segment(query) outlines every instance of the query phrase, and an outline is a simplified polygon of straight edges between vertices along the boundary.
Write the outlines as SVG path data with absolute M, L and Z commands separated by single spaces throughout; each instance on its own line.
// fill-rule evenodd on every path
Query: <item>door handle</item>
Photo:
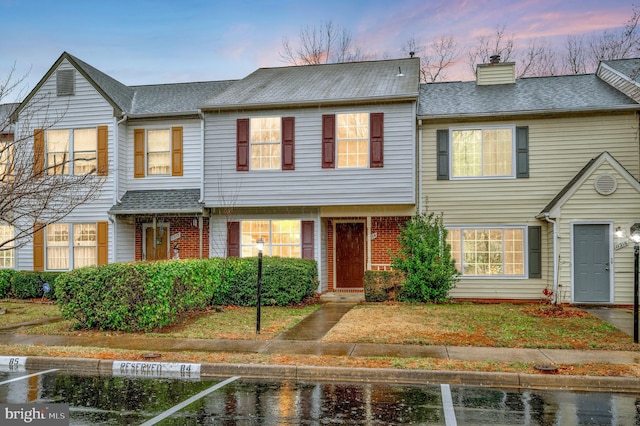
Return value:
M 610 263 L 608 261 L 605 265 L 605 270 L 608 271 L 609 271 L 610 268 L 609 267 Z

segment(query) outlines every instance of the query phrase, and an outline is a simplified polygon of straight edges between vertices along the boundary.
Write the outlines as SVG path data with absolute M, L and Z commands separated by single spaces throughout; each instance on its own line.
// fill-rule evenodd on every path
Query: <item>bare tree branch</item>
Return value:
M 47 225 L 63 220 L 77 207 L 93 200 L 99 195 L 104 179 L 96 175 L 95 167 L 85 170 L 80 174 L 69 174 L 70 164 L 69 154 L 63 154 L 55 161 L 45 161 L 45 152 L 38 152 L 35 147 L 34 136 L 34 128 L 43 133 L 59 124 L 69 106 L 59 103 L 54 107 L 51 93 L 43 93 L 32 98 L 19 112 L 19 119 L 15 121 L 18 104 L 4 104 L 0 116 L 0 197 L 0 225 L 11 226 L 14 232 L 13 237 L 5 241 L 0 241 L 0 251 L 18 248 L 26 244 L 32 234 L 36 231 L 35 224 Z M 8 77 L 0 83 L 0 105 L 17 89 L 24 78 L 12 78 L 15 70 L 11 70 Z M 42 169 L 35 165 L 37 158 L 42 158 Z M 88 158 L 90 162 L 94 160 L 97 166 L 97 159 Z
M 443 35 L 431 41 L 431 42 L 426 46 L 417 41 L 414 36 L 401 45 L 401 52 L 406 56 L 416 56 L 420 58 L 420 81 L 425 82 L 430 82 L 443 81 L 445 78 L 445 72 L 454 62 L 457 58 L 458 54 L 457 44 L 453 36 Z
M 282 41 L 282 49 L 279 54 L 283 61 L 292 65 L 306 65 L 361 61 L 370 58 L 361 47 L 356 45 L 349 31 L 336 25 L 331 21 L 326 21 L 317 26 L 304 26 L 300 30 L 298 43 L 294 44 L 285 36 Z
M 477 64 L 487 63 L 492 55 L 500 55 L 502 62 L 509 62 L 513 57 L 515 48 L 514 41 L 514 34 L 506 35 L 506 26 L 498 26 L 492 35 L 479 37 L 476 46 L 468 52 L 468 64 L 475 76 Z

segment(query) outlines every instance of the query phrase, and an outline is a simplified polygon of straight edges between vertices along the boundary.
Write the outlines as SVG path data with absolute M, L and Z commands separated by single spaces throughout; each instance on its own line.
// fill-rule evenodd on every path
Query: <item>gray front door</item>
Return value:
M 611 302 L 610 291 L 610 268 L 609 225 L 599 224 L 589 224 L 585 225 L 574 225 L 574 255 L 574 303 L 607 303 Z

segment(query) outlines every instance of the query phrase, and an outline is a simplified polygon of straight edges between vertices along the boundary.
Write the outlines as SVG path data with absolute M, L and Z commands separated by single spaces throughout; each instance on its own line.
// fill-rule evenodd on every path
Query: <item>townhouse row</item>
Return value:
M 490 299 L 541 299 L 543 288 L 551 289 L 562 303 L 632 304 L 634 243 L 627 243 L 636 223 L 640 223 L 640 154 L 636 70 L 640 60 L 603 61 L 597 74 L 515 79 L 514 63 L 479 64 L 476 81 L 420 84 L 418 58 L 261 69 L 240 80 L 140 86 L 126 86 L 65 51 L 14 112 L 16 140 L 26 131 L 48 171 L 72 175 L 95 169 L 103 183 L 98 197 L 74 210 L 63 221 L 46 226 L 21 247 L 2 253 L 0 267 L 28 270 L 66 270 L 92 264 L 176 258 L 257 255 L 256 240 L 265 240 L 264 255 L 315 259 L 318 264 L 319 292 L 362 292 L 364 270 L 389 270 L 400 226 L 418 211 L 442 212 L 461 280 L 450 295 L 461 298 Z M 10 226 L 0 226 L 0 238 L 13 234 Z M 67 167 L 51 168 L 61 158 L 68 160 Z

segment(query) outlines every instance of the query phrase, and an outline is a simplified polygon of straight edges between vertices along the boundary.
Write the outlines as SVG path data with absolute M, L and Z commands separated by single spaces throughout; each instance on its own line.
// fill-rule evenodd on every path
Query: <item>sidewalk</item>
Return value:
M 178 339 L 144 339 L 119 336 L 113 337 L 44 336 L 2 333 L 2 343 L 14 345 L 72 346 L 136 350 L 151 352 L 180 352 L 185 351 L 304 355 L 325 355 L 351 357 L 384 357 L 415 358 L 428 357 L 438 359 L 470 361 L 519 362 L 543 365 L 591 363 L 640 364 L 640 353 L 631 351 L 590 351 L 555 349 L 524 349 L 484 347 L 440 346 L 326 342 L 319 341 L 356 303 L 328 302 L 293 328 L 272 340 Z M 432 381 L 447 380 L 453 383 L 501 386 L 522 386 L 538 381 L 538 387 L 555 387 L 591 390 L 640 391 L 640 382 L 637 378 L 534 375 L 487 372 L 423 371 L 384 369 L 363 369 L 322 367 L 220 364 L 208 367 L 212 375 L 226 374 L 228 370 L 247 376 L 293 377 L 300 378 L 303 370 L 307 376 L 329 379 L 356 380 L 416 381 L 427 383 Z M 623 330 L 633 332 L 633 316 L 623 309 L 608 308 L 589 310 Z M 69 360 L 41 357 L 35 357 L 34 364 L 44 369 L 54 365 L 74 369 L 74 362 L 79 365 L 100 365 L 99 360 Z
M 591 351 L 556 349 L 538 349 L 450 346 L 322 342 L 321 339 L 356 303 L 335 303 L 331 302 L 324 305 L 299 323 L 293 328 L 271 340 L 185 339 L 178 338 L 164 339 L 144 339 L 123 336 L 111 337 L 47 336 L 42 335 L 4 334 L 2 338 L 3 343 L 17 345 L 68 346 L 115 348 L 146 351 L 176 351 L 227 352 L 273 354 L 324 355 L 355 357 L 395 357 L 402 358 L 425 357 L 440 359 L 471 361 L 519 362 L 548 364 L 585 363 L 593 362 L 619 364 L 640 363 L 640 353 L 631 351 Z M 633 316 L 623 309 L 609 308 L 589 310 L 622 330 L 633 333 Z

